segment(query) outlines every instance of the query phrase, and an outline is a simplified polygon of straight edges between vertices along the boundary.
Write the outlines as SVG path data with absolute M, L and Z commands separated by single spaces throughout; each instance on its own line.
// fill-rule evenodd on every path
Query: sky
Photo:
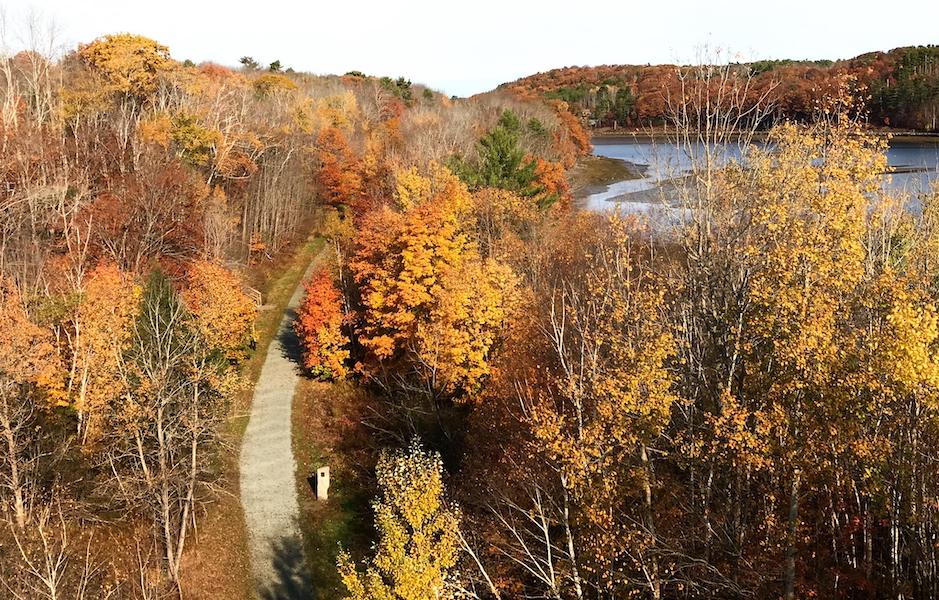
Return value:
M 789 0 L 634 1 L 626 0 L 436 0 L 360 1 L 190 0 L 0 0 L 6 23 L 5 45 L 15 50 L 22 46 L 22 26 L 30 13 L 57 26 L 59 40 L 66 49 L 108 33 L 131 32 L 148 36 L 168 46 L 176 60 L 210 61 L 233 66 L 246 54 L 265 64 L 279 59 L 284 67 L 321 74 L 361 71 L 371 75 L 403 76 L 448 94 L 464 96 L 492 89 L 500 83 L 556 67 L 612 64 L 694 63 L 702 48 L 719 48 L 735 60 L 849 58 L 865 52 L 919 44 L 939 44 L 939 0 Z

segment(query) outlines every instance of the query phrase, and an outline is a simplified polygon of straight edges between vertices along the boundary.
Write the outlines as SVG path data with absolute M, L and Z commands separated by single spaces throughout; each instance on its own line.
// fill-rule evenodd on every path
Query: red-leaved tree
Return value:
M 342 330 L 343 316 L 340 291 L 336 286 L 329 271 L 325 268 L 317 271 L 305 285 L 305 293 L 298 312 L 294 327 L 302 348 L 304 366 L 320 379 L 329 380 L 342 379 L 347 373 L 346 362 L 349 357 L 347 342 Z

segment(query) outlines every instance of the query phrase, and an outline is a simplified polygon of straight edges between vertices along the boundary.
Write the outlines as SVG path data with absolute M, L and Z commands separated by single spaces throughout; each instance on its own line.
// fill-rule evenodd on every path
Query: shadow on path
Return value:
M 298 536 L 289 536 L 276 541 L 272 544 L 273 566 L 275 573 L 275 582 L 259 587 L 258 594 L 262 600 L 313 600 L 316 596 L 304 557 L 302 542 Z
M 293 327 L 293 324 L 297 317 L 297 310 L 294 308 L 288 308 L 285 312 L 286 325 L 282 327 L 278 335 L 278 340 L 281 346 L 282 355 L 300 368 L 302 364 L 301 345 L 298 337 Z

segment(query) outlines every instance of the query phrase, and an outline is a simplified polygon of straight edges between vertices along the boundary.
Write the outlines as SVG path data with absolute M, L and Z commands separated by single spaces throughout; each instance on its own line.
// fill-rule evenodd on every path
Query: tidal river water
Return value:
M 642 174 L 640 178 L 616 182 L 584 199 L 583 206 L 589 210 L 633 212 L 646 213 L 667 210 L 662 201 L 668 194 L 661 194 L 663 183 L 687 173 L 691 165 L 691 160 L 685 150 L 668 142 L 629 138 L 594 138 L 593 143 L 595 155 L 622 160 L 635 165 Z M 916 197 L 939 179 L 939 142 L 923 142 L 892 141 L 887 154 L 889 165 L 897 171 L 884 177 L 884 185 L 891 190 L 910 194 L 911 204 L 919 206 Z M 739 148 L 733 147 L 728 149 L 726 155 L 731 159 L 740 158 Z

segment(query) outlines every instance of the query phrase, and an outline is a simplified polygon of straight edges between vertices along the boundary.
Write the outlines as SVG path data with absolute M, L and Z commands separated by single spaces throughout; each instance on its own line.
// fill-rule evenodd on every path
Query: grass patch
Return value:
M 292 251 L 283 251 L 276 260 L 266 262 L 251 269 L 248 274 L 248 283 L 261 291 L 264 304 L 256 322 L 257 344 L 241 370 L 249 385 L 233 399 L 229 419 L 222 434 L 225 447 L 221 454 L 219 468 L 222 475 L 222 487 L 219 499 L 208 508 L 187 548 L 183 576 L 183 587 L 187 598 L 199 600 L 232 600 L 252 597 L 252 586 L 246 526 L 240 500 L 239 458 L 241 441 L 247 424 L 253 391 L 265 359 L 269 345 L 277 334 L 284 311 L 310 263 L 326 242 L 321 238 L 312 236 Z
M 300 510 L 300 525 L 311 575 L 319 600 L 341 599 L 344 594 L 336 568 L 336 559 L 340 545 L 357 557 L 363 555 L 373 536 L 370 502 L 373 495 L 375 456 L 371 433 L 361 424 L 368 411 L 369 399 L 366 391 L 348 382 L 329 384 L 305 378 L 301 380 L 294 398 L 292 415 L 293 449 L 297 465 L 296 483 Z M 317 501 L 306 478 L 322 465 L 330 466 L 329 500 Z

